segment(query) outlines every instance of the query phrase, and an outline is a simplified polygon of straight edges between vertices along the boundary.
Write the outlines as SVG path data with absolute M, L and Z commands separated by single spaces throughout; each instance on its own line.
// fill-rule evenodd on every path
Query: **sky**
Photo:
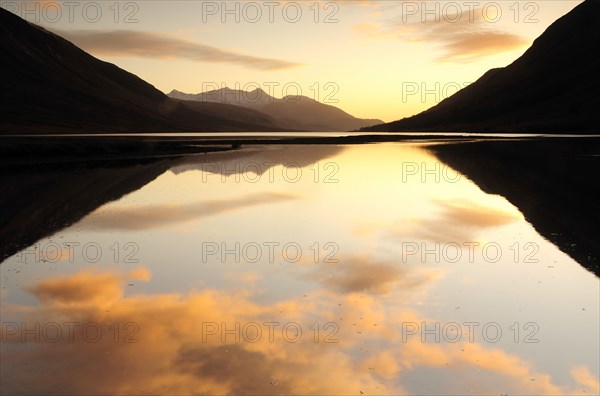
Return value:
M 302 95 L 339 107 L 357 117 L 379 119 L 388 122 L 418 113 L 434 105 L 477 79 L 491 68 L 506 66 L 519 57 L 550 24 L 582 2 L 578 0 L 522 1 L 323 1 L 195 1 L 8 1 L 0 0 L 0 6 L 65 37 L 96 57 L 114 64 L 137 75 L 165 93 L 174 89 L 188 93 L 197 93 L 225 87 L 250 91 L 259 88 L 277 98 L 289 95 Z

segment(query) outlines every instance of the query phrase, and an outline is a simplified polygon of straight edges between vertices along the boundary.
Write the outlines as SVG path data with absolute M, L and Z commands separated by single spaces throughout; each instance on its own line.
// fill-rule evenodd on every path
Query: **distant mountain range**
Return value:
M 362 129 L 366 131 L 456 131 L 479 132 L 529 132 L 600 133 L 600 21 L 600 0 L 586 0 L 549 27 L 523 56 L 507 67 L 490 70 L 477 81 L 423 113 L 394 122 Z
M 359 119 L 334 106 L 321 103 L 311 98 L 304 96 L 287 96 L 280 99 L 271 96 L 259 88 L 253 91 L 233 90 L 229 88 L 222 89 L 196 94 L 189 94 L 174 90 L 167 95 L 172 98 L 181 100 L 235 105 L 259 111 L 271 117 L 280 125 L 288 129 L 295 129 L 307 131 L 350 131 L 377 124 L 381 124 L 382 120 L 372 119 Z

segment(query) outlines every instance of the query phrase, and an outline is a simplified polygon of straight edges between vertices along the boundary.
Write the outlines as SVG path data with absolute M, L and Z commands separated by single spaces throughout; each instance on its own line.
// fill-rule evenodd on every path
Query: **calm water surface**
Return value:
M 102 169 L 61 169 L 42 175 L 23 175 L 37 187 L 24 201 L 40 199 L 47 214 L 24 208 L 23 215 L 8 225 L 16 247 L 24 235 L 38 236 L 13 250 L 0 267 L 2 328 L 1 372 L 2 394 L 495 394 L 599 394 L 599 280 L 586 263 L 570 257 L 567 243 L 551 243 L 540 227 L 503 196 L 487 193 L 469 177 L 441 161 L 429 144 L 390 143 L 358 146 L 268 146 Z M 35 234 L 50 226 L 50 235 Z

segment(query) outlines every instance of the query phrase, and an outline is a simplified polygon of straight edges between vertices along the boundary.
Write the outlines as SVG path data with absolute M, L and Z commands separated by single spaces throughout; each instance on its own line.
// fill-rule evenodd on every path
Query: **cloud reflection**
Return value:
M 489 348 L 476 343 L 442 344 L 426 344 L 415 338 L 400 344 L 399 324 L 406 321 L 419 322 L 428 319 L 411 309 L 386 308 L 381 299 L 355 294 L 342 295 L 321 289 L 313 300 L 295 298 L 268 305 L 259 304 L 243 293 L 208 290 L 186 294 L 125 295 L 124 288 L 128 278 L 149 279 L 150 273 L 139 269 L 129 274 L 110 272 L 86 272 L 42 281 L 30 288 L 40 299 L 41 305 L 16 307 L 9 320 L 26 322 L 33 329 L 33 321 L 78 322 L 102 322 L 107 330 L 110 324 L 134 322 L 139 326 L 138 343 L 123 343 L 122 338 L 104 337 L 96 343 L 75 338 L 75 342 L 58 343 L 29 341 L 25 345 L 14 335 L 2 344 L 3 361 L 12 363 L 2 365 L 3 392 L 14 394 L 48 393 L 65 394 L 95 393 L 102 394 L 188 394 L 200 392 L 211 394 L 341 394 L 413 394 L 418 391 L 402 383 L 406 375 L 427 368 L 444 368 L 451 373 L 466 370 L 480 370 L 499 379 L 506 392 L 524 394 L 566 394 L 582 390 L 593 392 L 598 382 L 586 366 L 575 367 L 572 372 L 575 390 L 555 385 L 548 374 L 537 372 L 531 363 L 497 348 Z M 282 323 L 292 320 L 302 324 L 331 320 L 340 315 L 347 323 L 341 324 L 337 344 L 316 343 L 311 332 L 296 343 L 285 342 L 278 338 L 273 343 L 263 336 L 256 342 L 236 341 L 233 336 L 206 336 L 202 323 L 226 324 L 231 330 L 235 323 L 262 322 L 275 319 Z M 77 302 L 77 309 L 68 303 Z
M 362 224 L 354 228 L 353 233 L 362 238 L 379 236 L 382 231 L 388 238 L 401 242 L 415 242 L 421 240 L 427 240 L 446 244 L 451 243 L 457 243 L 472 242 L 477 241 L 482 231 L 489 228 L 499 227 L 511 224 L 523 218 L 520 213 L 483 205 L 467 200 L 433 201 L 438 210 L 427 216 L 423 216 L 416 219 L 405 219 L 401 222 L 389 224 L 384 223 L 376 224 Z
M 325 288 L 345 293 L 367 292 L 377 294 L 384 294 L 390 292 L 392 288 L 398 288 L 405 291 L 422 288 L 440 275 L 430 270 L 430 272 L 411 270 L 399 264 L 387 262 L 378 262 L 363 256 L 355 256 L 346 259 L 342 259 L 339 263 L 319 265 L 309 276 L 318 280 Z
M 286 193 L 260 193 L 248 195 L 239 199 L 206 201 L 183 205 L 160 205 L 134 206 L 126 208 L 116 208 L 104 207 L 94 212 L 75 225 L 76 228 L 86 230 L 140 230 L 161 227 L 172 224 L 191 221 L 232 211 L 256 206 L 298 199 L 297 195 Z

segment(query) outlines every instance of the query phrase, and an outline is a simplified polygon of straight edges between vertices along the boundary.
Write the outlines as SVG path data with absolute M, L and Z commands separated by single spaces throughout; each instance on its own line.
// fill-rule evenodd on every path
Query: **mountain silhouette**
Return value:
M 373 125 L 383 123 L 377 119 L 359 119 L 334 106 L 322 103 L 311 98 L 299 95 L 293 96 L 286 96 L 280 99 L 271 96 L 259 88 L 252 91 L 235 90 L 228 88 L 221 89 L 197 94 L 189 94 L 174 90 L 167 95 L 173 98 L 191 101 L 214 103 L 222 103 L 239 106 L 260 111 L 273 119 L 278 124 L 288 129 L 307 131 L 350 131 Z
M 550 26 L 519 59 L 507 67 L 490 70 L 474 83 L 426 111 L 414 116 L 390 123 L 362 129 L 366 131 L 455 131 L 478 132 L 540 132 L 587 133 L 600 131 L 600 95 L 600 56 L 600 0 L 586 0 Z
M 283 130 L 271 117 L 250 109 L 224 105 L 191 103 L 171 99 L 151 85 L 136 76 L 109 63 L 96 59 L 65 39 L 0 8 L 0 71 L 2 75 L 2 88 L 0 92 L 0 134 L 21 133 L 147 132 L 249 131 L 264 131 Z

